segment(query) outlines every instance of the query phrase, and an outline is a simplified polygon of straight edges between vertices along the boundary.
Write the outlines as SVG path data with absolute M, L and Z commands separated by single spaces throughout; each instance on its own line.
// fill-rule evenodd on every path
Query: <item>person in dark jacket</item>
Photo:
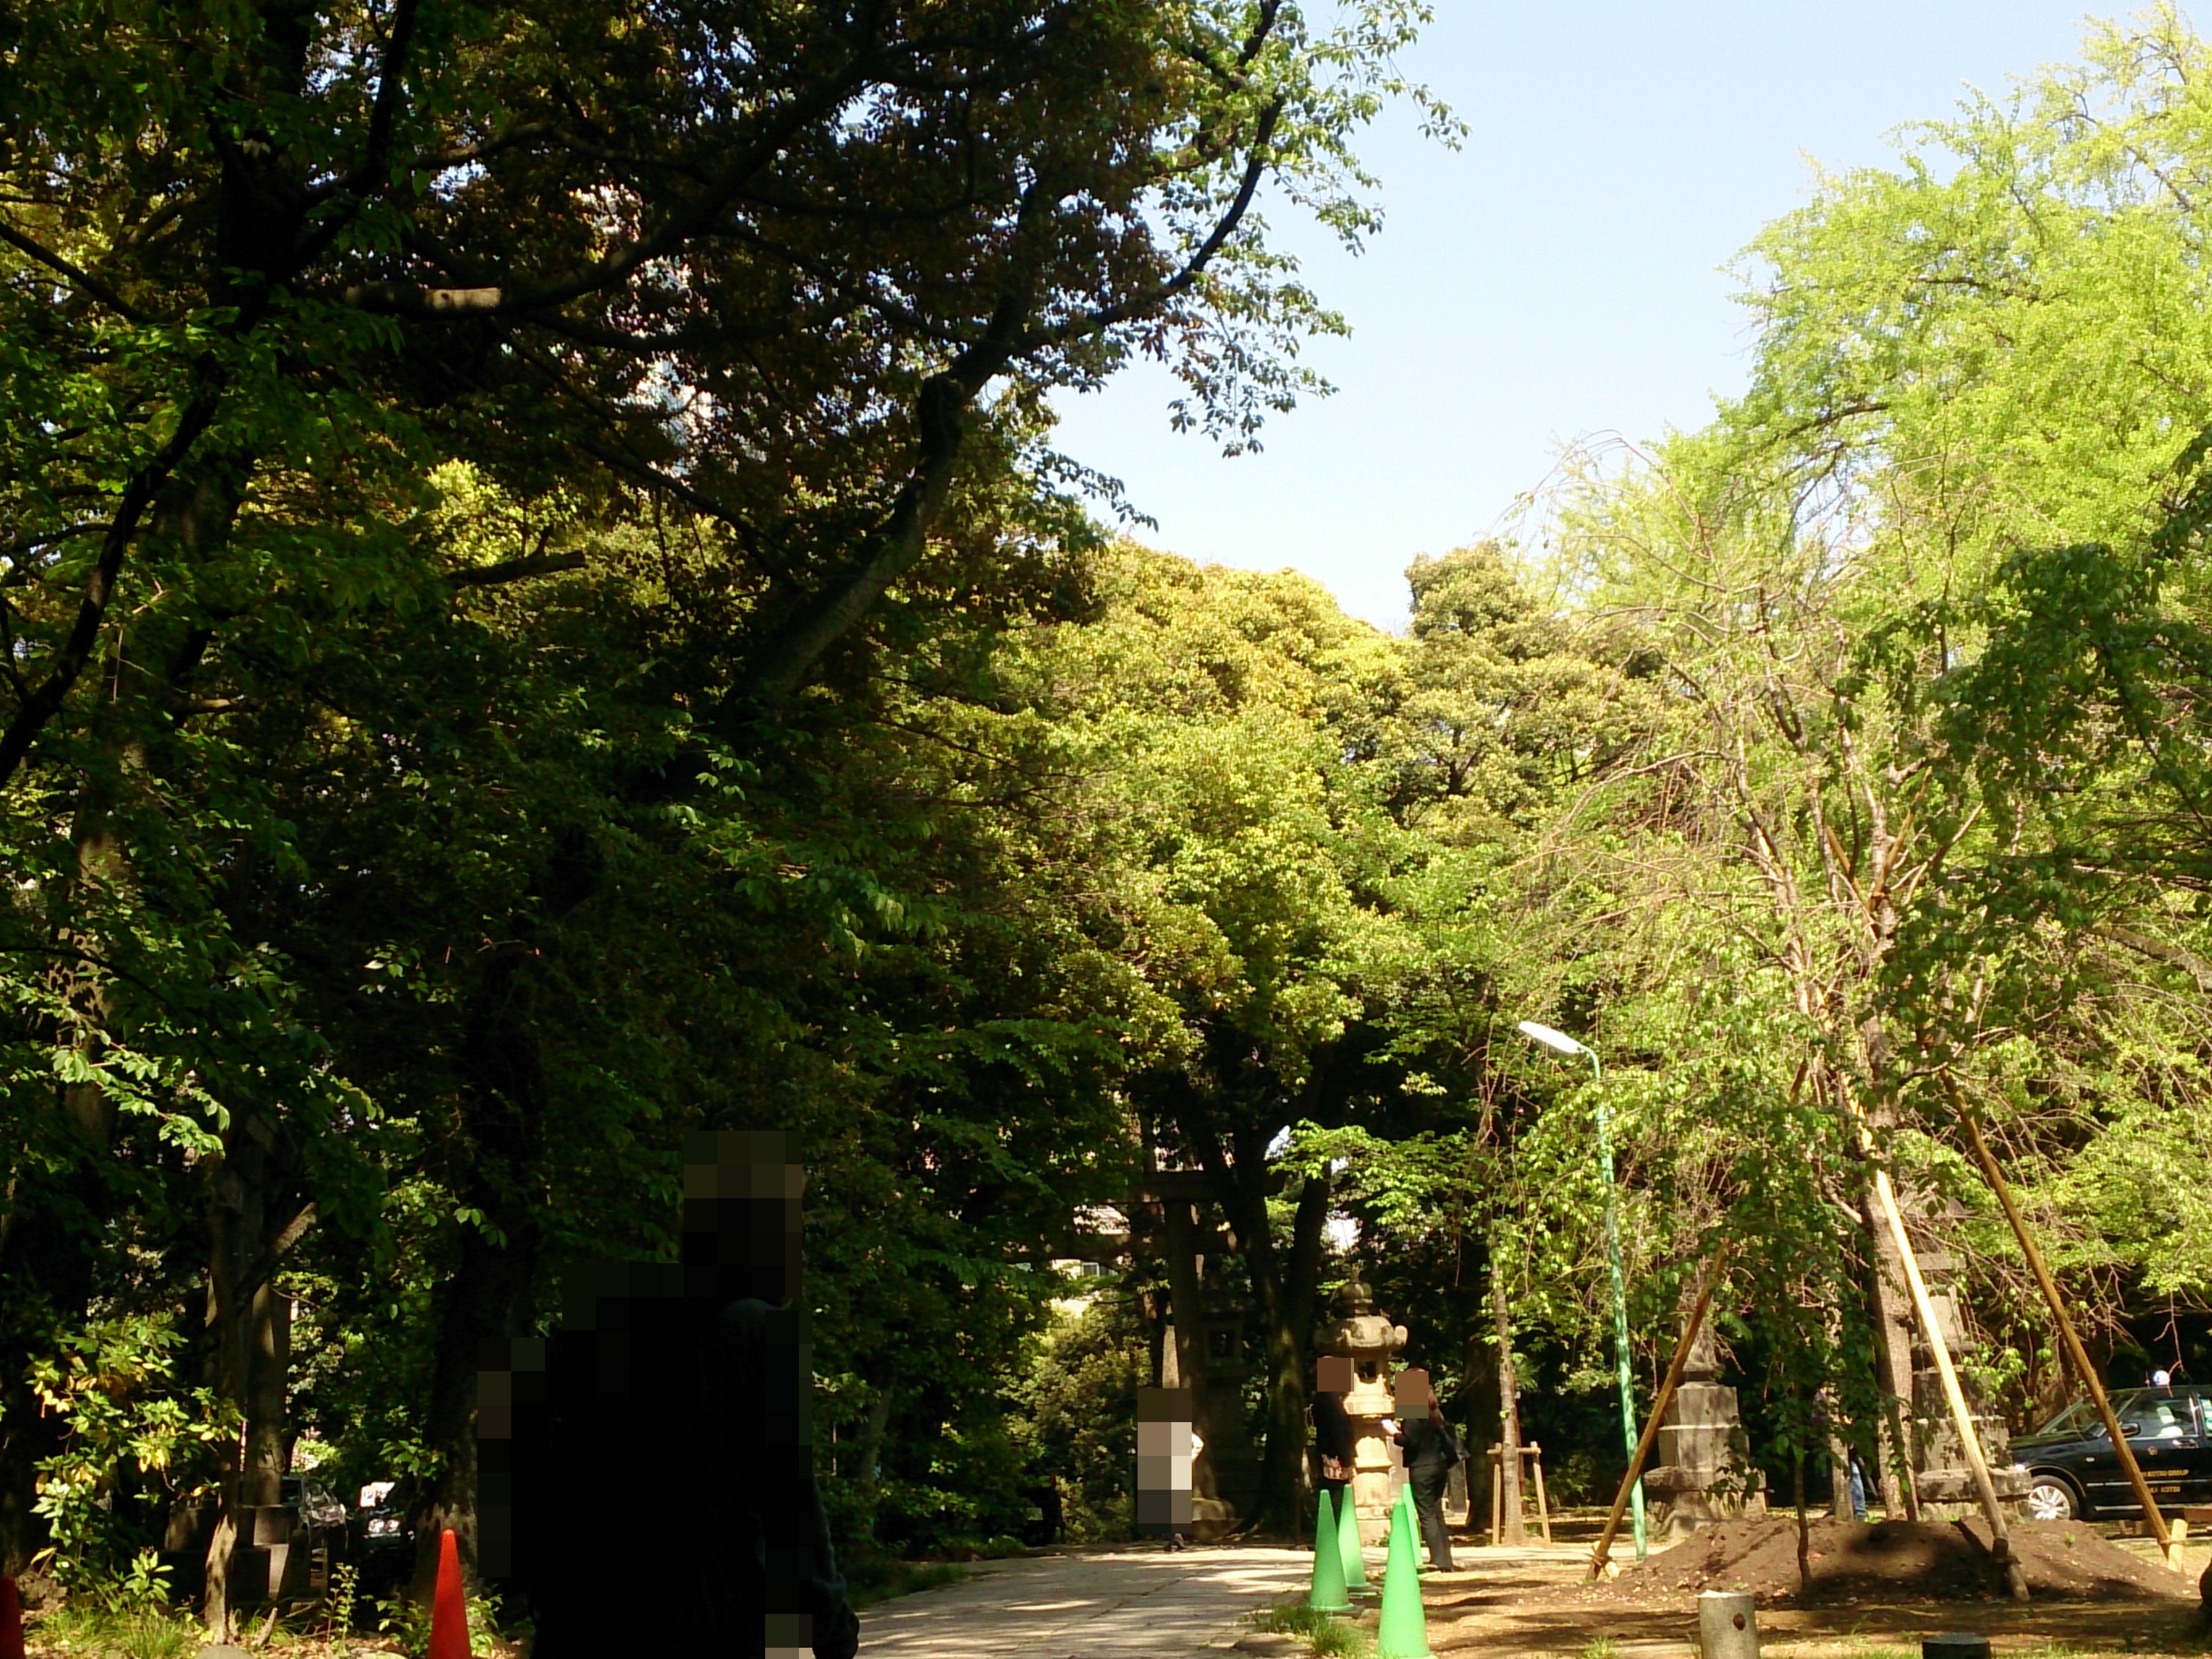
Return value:
M 812 1467 L 810 1406 L 811 1371 L 805 1309 L 799 1298 L 800 1170 L 779 1132 L 695 1136 L 686 1148 L 682 1262 L 602 1264 L 570 1277 L 562 1322 L 550 1338 L 518 1343 L 479 1378 L 480 1570 L 529 1611 L 537 1630 L 531 1659 L 636 1653 L 684 1659 L 853 1659 L 859 1633 L 835 1559 Z
M 1449 1534 L 1442 1510 L 1443 1498 L 1451 1472 L 1462 1457 L 1457 1437 L 1445 1421 L 1426 1370 L 1411 1367 L 1394 1379 L 1394 1392 L 1399 1412 L 1399 1427 L 1393 1437 L 1401 1448 L 1413 1498 L 1413 1504 L 1431 1565 L 1439 1571 L 1454 1571 Z
M 1352 1362 L 1347 1355 L 1322 1355 L 1316 1363 L 1316 1388 L 1310 1402 L 1310 1413 L 1315 1433 L 1315 1450 L 1317 1462 L 1316 1487 L 1330 1494 L 1333 1515 L 1339 1515 L 1348 1494 L 1357 1454 L 1356 1435 L 1342 1398 L 1354 1383 Z

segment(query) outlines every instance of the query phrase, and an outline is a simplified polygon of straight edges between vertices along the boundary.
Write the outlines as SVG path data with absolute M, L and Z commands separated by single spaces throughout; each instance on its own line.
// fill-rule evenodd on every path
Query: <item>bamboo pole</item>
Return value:
M 2073 1367 L 2091 1394 L 2118 1459 L 2168 1565 L 2182 1571 L 2170 1532 L 2124 1432 L 2109 1398 L 2080 1340 L 2056 1284 L 1982 1133 L 1977 1111 L 1964 1098 L 1953 1077 L 1947 1071 L 1943 1078 L 1955 1112 L 1966 1126 L 1977 1160 L 2007 1217 L 2053 1316 L 2064 1350 Z
M 1730 1246 L 1723 1245 L 1717 1255 L 1687 1322 L 1680 1340 L 1645 1420 L 1644 1430 L 1595 1548 L 1591 1560 L 1590 1577 L 1594 1579 L 1602 1575 L 1609 1559 L 1610 1548 L 1640 1476 L 1723 1272 Z
M 1934 1358 L 1951 1415 L 1992 1531 L 1991 1556 L 2000 1564 L 2014 1601 L 2029 1600 L 2025 1574 L 2012 1553 L 2008 1527 L 1979 1438 L 1929 1297 L 1887 1170 L 1877 1165 L 1875 1173 L 1877 1198 L 1899 1253 L 1922 1332 Z

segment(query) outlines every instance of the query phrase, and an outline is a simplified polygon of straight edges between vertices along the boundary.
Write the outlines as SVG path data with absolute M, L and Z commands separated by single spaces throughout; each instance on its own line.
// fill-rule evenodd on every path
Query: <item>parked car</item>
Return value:
M 416 1547 L 414 1533 L 407 1520 L 407 1495 L 392 1481 L 378 1481 L 364 1488 L 350 1528 L 349 1558 L 357 1568 L 361 1594 L 372 1599 L 395 1593 L 412 1576 Z
M 2033 1432 L 2012 1441 L 2014 1457 L 2031 1473 L 2027 1513 L 2037 1520 L 2141 1517 L 2141 1508 L 2094 1403 L 2084 1400 L 2069 1407 Z M 2111 1401 L 2130 1449 L 2160 1507 L 2212 1502 L 2212 1388 L 2177 1385 L 2115 1392 Z

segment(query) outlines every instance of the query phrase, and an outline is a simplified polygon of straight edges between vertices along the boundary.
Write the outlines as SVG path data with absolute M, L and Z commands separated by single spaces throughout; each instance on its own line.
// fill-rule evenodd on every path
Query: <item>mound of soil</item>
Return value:
M 2004 1597 L 2004 1583 L 1990 1553 L 1986 1522 L 1857 1523 L 1817 1520 L 1809 1528 L 1810 1589 L 1801 1599 L 1795 1517 L 1770 1516 L 1727 1522 L 1707 1529 L 1583 1593 L 1592 1604 L 1649 1607 L 1681 1604 L 1706 1589 L 1747 1592 L 1762 1602 L 1974 1600 Z M 2189 1579 L 2127 1551 L 2081 1522 L 2020 1522 L 2009 1528 L 2014 1553 L 2026 1571 L 2032 1598 L 2059 1600 L 2150 1600 L 2193 1596 Z

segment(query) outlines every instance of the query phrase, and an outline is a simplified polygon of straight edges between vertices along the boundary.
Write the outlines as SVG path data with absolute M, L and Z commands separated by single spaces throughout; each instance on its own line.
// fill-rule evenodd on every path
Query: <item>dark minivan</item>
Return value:
M 2028 1516 L 2037 1520 L 2063 1520 L 2076 1517 L 2140 1517 L 2141 1510 L 2094 1404 L 2085 1400 L 2069 1407 L 2030 1435 L 2012 1440 L 2014 1457 L 2031 1472 Z M 2178 1384 L 2116 1392 L 2111 1401 L 2133 1454 L 2161 1509 L 2172 1504 L 2212 1503 L 2212 1388 Z

